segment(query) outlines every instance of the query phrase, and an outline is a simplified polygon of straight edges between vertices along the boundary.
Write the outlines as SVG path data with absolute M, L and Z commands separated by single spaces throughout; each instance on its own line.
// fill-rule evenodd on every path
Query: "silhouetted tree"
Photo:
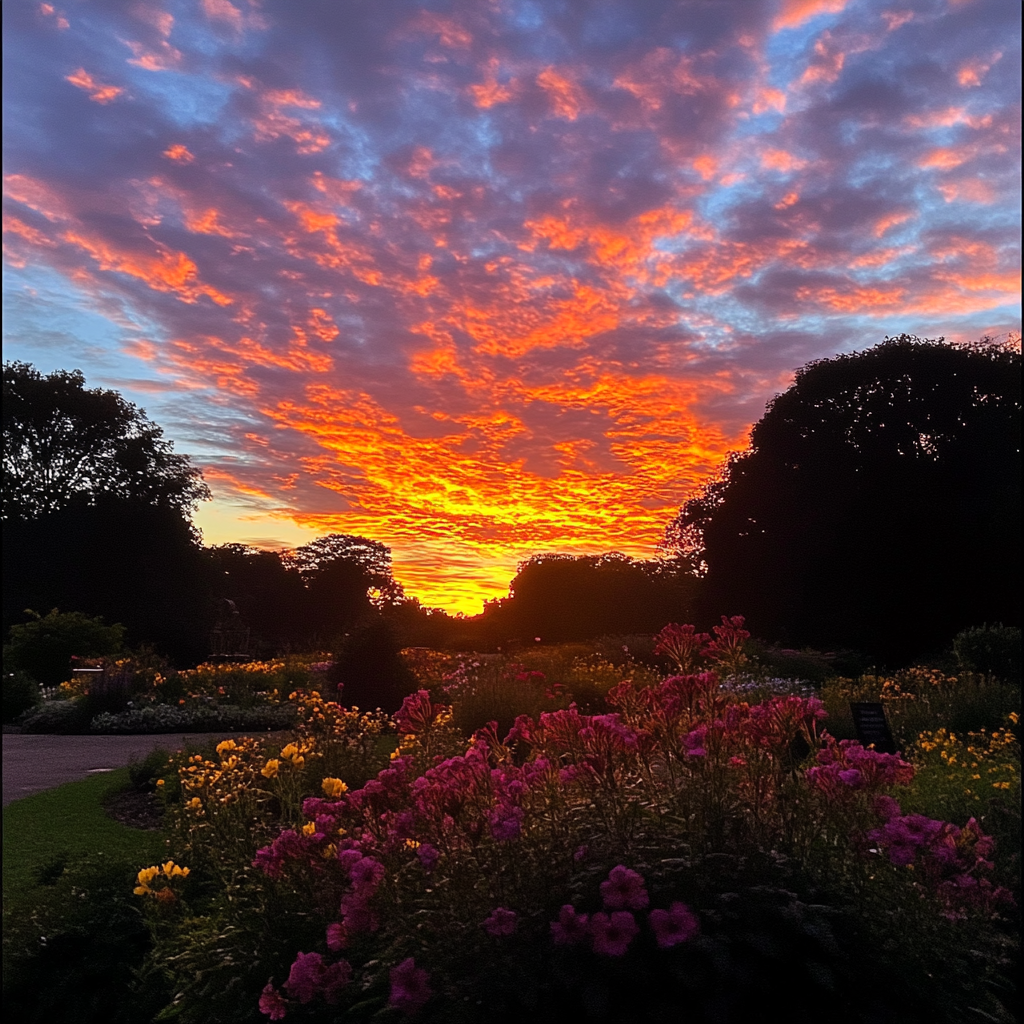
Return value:
M 504 633 L 506 638 L 531 639 L 539 635 L 544 641 L 579 641 L 607 634 L 651 632 L 690 612 L 697 583 L 687 559 L 640 561 L 615 553 L 596 556 L 576 556 L 565 554 L 542 554 L 521 563 L 510 585 L 510 597 L 490 605 L 482 618 L 491 620 L 491 632 Z
M 960 628 L 985 621 L 1019 623 L 1021 550 L 1020 353 L 1006 346 L 953 344 L 902 336 L 862 352 L 814 362 L 798 371 L 792 388 L 775 398 L 752 431 L 749 451 L 732 454 L 720 477 L 684 506 L 667 531 L 667 546 L 705 563 L 704 608 L 709 611 L 726 608 L 743 612 L 757 635 L 790 643 L 856 647 L 894 663 L 947 643 Z
M 44 376 L 27 363 L 4 364 L 3 611 L 5 628 L 20 619 L 25 608 L 75 610 L 125 624 L 130 643 L 150 642 L 181 662 L 206 654 L 204 598 L 208 590 L 208 566 L 188 513 L 209 494 L 199 472 L 185 456 L 175 455 L 163 432 L 116 392 L 88 388 L 80 371 L 58 371 Z
M 306 587 L 305 614 L 309 639 L 319 646 L 331 646 L 355 623 L 400 600 L 402 596 L 401 588 L 392 575 L 390 549 L 382 543 L 355 535 L 330 534 L 284 554 L 285 565 L 298 573 Z

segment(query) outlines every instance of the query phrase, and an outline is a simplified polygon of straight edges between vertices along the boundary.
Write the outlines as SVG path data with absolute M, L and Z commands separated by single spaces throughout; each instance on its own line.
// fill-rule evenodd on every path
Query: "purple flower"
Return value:
M 352 975 L 352 966 L 345 960 L 340 960 L 325 969 L 322 976 L 321 983 L 326 1001 L 333 1004 L 339 1002 L 341 990 L 350 982 Z
M 704 745 L 708 730 L 706 726 L 700 726 L 683 737 L 683 743 L 687 756 L 706 756 L 707 751 Z
M 327 926 L 326 933 L 326 942 L 329 949 L 333 951 L 337 951 L 343 948 L 347 945 L 347 934 L 344 924 L 337 922 L 333 922 Z
M 505 937 L 515 933 L 518 922 L 518 916 L 515 912 L 498 906 L 483 923 L 483 928 L 493 937 Z
M 292 996 L 298 999 L 302 1003 L 309 1003 L 321 986 L 321 982 L 324 970 L 323 957 L 318 953 L 305 953 L 299 952 L 290 970 L 289 976 L 284 986 Z
M 634 937 L 638 934 L 639 929 L 631 912 L 620 910 L 609 915 L 599 912 L 592 915 L 590 925 L 594 951 L 600 955 L 617 957 L 625 954 Z
M 607 880 L 601 884 L 600 889 L 605 908 L 615 910 L 627 908 L 640 911 L 648 906 L 649 900 L 643 876 L 621 864 L 612 869 Z
M 873 805 L 876 814 L 885 821 L 890 821 L 895 818 L 900 816 L 902 812 L 900 805 L 894 798 L 886 795 L 880 795 L 875 797 Z
M 570 945 L 578 943 L 589 935 L 588 918 L 587 914 L 578 914 L 572 905 L 568 904 L 561 908 L 558 922 L 552 922 L 550 926 L 553 941 L 558 945 Z
M 259 1011 L 268 1016 L 273 1021 L 284 1019 L 287 1011 L 287 1004 L 281 995 L 269 981 L 262 991 L 258 1004 Z
M 353 885 L 361 889 L 375 889 L 385 875 L 385 866 L 375 859 L 370 857 L 363 857 L 352 865 L 349 872 Z
M 492 811 L 489 820 L 492 835 L 496 841 L 509 841 L 519 837 L 522 830 L 522 822 L 524 815 L 523 809 L 518 807 L 504 806 L 499 806 Z
M 429 999 L 432 994 L 429 984 L 429 975 L 425 970 L 416 967 L 414 958 L 410 957 L 390 971 L 391 992 L 389 998 L 389 1005 L 399 1009 L 411 1016 L 417 1012 Z
M 694 937 L 699 932 L 699 920 L 689 907 L 680 902 L 673 902 L 668 910 L 657 909 L 650 912 L 648 920 L 655 934 L 658 946 L 662 948 L 669 948 Z
M 423 843 L 417 848 L 416 853 L 425 872 L 430 873 L 438 861 L 440 854 L 436 847 L 428 843 Z

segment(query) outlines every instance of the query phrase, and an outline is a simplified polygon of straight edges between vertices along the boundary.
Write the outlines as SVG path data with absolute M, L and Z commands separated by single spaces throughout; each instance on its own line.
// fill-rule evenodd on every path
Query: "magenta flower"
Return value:
M 429 999 L 432 994 L 429 984 L 429 975 L 425 970 L 416 967 L 414 958 L 410 957 L 390 971 L 391 992 L 389 998 L 389 1005 L 399 1009 L 411 1016 L 417 1012 Z
M 552 922 L 550 926 L 553 941 L 558 945 L 572 945 L 580 942 L 589 935 L 588 916 L 584 914 L 578 914 L 570 903 L 561 908 L 558 922 Z
M 657 909 L 650 912 L 648 919 L 660 948 L 669 948 L 692 938 L 699 932 L 699 920 L 689 907 L 680 902 L 673 902 L 668 910 Z
M 617 957 L 625 954 L 634 937 L 638 934 L 639 930 L 632 913 L 623 910 L 613 912 L 610 916 L 599 912 L 592 915 L 590 925 L 594 951 L 600 955 Z
M 492 811 L 489 817 L 489 822 L 492 836 L 498 841 L 509 841 L 519 837 L 522 830 L 522 822 L 524 815 L 522 808 L 511 806 L 499 806 Z
M 342 989 L 348 985 L 352 976 L 352 966 L 345 960 L 340 960 L 325 968 L 322 975 L 321 984 L 326 1001 L 332 1004 L 339 1002 Z
M 289 976 L 284 986 L 292 996 L 302 1003 L 309 1003 L 320 988 L 324 970 L 323 957 L 318 953 L 305 953 L 299 952 L 290 970 Z
M 269 981 L 262 991 L 258 1004 L 259 1011 L 268 1016 L 273 1021 L 282 1020 L 286 1016 L 287 1005 L 284 999 Z
M 326 931 L 326 942 L 329 949 L 333 951 L 337 951 L 343 948 L 347 945 L 347 934 L 344 924 L 335 922 L 328 925 Z
M 493 937 L 503 937 L 512 935 L 516 930 L 518 922 L 518 916 L 515 912 L 498 906 L 483 923 L 483 928 Z
M 384 865 L 372 857 L 363 857 L 350 867 L 350 877 L 354 886 L 363 889 L 372 889 L 376 887 L 385 875 Z
M 423 843 L 417 848 L 416 853 L 425 872 L 430 873 L 440 857 L 440 854 L 436 847 L 428 843 Z
M 646 908 L 650 902 L 643 877 L 636 872 L 622 865 L 618 865 L 612 869 L 607 880 L 601 884 L 600 889 L 605 908 L 612 910 L 627 909 L 640 910 Z

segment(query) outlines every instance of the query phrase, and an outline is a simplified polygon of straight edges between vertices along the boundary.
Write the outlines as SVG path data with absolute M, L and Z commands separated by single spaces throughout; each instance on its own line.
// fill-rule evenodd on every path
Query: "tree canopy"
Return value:
M 174 508 L 185 514 L 210 495 L 200 472 L 185 456 L 176 454 L 160 428 L 116 391 L 86 388 L 84 375 L 79 370 L 60 370 L 44 375 L 28 363 L 10 362 L 3 365 L 3 519 L 35 519 L 75 504 L 90 505 L 105 496 Z
M 794 384 L 774 400 L 752 431 L 749 450 L 731 455 L 719 478 L 685 504 L 667 531 L 666 545 L 705 563 L 704 602 L 707 612 L 725 609 L 744 613 L 757 634 L 786 642 L 857 647 L 889 660 L 905 659 L 947 642 L 959 629 L 986 621 L 1019 622 L 1021 549 L 1020 352 L 988 344 L 960 345 L 900 335 L 868 350 L 814 362 L 798 370 Z

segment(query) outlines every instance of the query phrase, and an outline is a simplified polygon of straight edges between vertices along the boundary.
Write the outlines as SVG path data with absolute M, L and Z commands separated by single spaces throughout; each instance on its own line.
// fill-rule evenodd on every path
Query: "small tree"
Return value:
M 125 628 L 118 623 L 108 626 L 99 618 L 91 618 L 79 612 L 62 613 L 54 609 L 45 616 L 29 611 L 33 618 L 28 623 L 12 625 L 9 632 L 9 640 L 3 650 L 4 671 L 21 670 L 45 686 L 54 686 L 69 678 L 72 658 L 76 656 L 90 658 L 118 654 L 123 648 Z

